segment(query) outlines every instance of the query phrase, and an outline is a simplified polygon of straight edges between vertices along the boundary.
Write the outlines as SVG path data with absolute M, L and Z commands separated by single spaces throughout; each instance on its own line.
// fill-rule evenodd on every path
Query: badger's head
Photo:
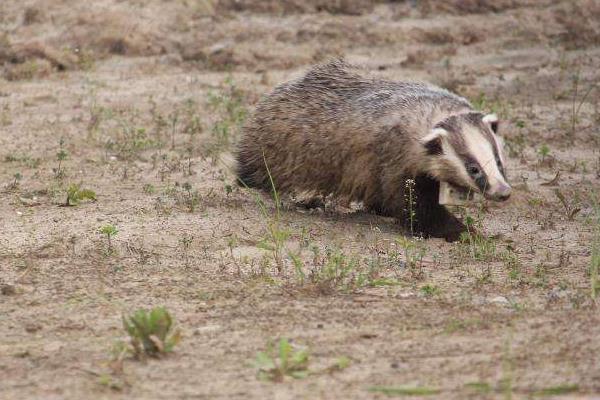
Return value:
M 505 160 L 503 150 L 503 140 L 497 135 L 498 119 L 494 114 L 485 115 L 475 112 L 450 116 L 439 123 L 421 140 L 427 156 L 427 173 L 439 181 L 446 181 L 459 190 L 466 191 L 470 190 L 481 193 L 487 198 L 498 201 L 503 201 L 509 199 L 511 192 L 511 188 L 506 179 L 505 170 Z

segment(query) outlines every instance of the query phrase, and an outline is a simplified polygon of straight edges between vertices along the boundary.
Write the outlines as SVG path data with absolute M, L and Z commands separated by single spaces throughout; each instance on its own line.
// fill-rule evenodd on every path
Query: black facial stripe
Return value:
M 478 167 L 482 175 L 476 179 L 473 179 L 477 187 L 483 192 L 484 192 L 486 188 L 488 183 L 488 179 L 487 175 L 485 171 L 477 160 L 471 156 L 467 154 L 459 154 L 459 156 L 462 160 L 466 169 L 468 165 L 474 165 Z
M 477 186 L 481 191 L 481 192 L 485 192 L 487 185 L 488 180 L 486 175 L 485 172 L 482 172 L 482 176 L 474 180 Z
M 442 155 L 443 153 L 441 138 L 437 137 L 424 144 L 428 155 Z
M 442 128 L 449 132 L 458 132 L 459 130 L 458 118 L 455 116 L 450 116 L 442 121 L 435 125 L 435 128 Z

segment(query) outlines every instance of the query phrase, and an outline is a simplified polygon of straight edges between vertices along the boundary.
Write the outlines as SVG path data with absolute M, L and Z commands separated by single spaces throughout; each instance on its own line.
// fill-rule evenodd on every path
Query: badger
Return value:
M 244 126 L 236 151 L 238 180 L 244 185 L 269 191 L 274 188 L 280 193 L 308 192 L 325 196 L 331 195 L 351 201 L 361 202 L 366 210 L 376 214 L 395 218 L 415 236 L 444 238 L 448 241 L 457 241 L 467 227 L 443 205 L 439 204 L 440 183 L 444 182 L 460 192 L 479 193 L 491 200 L 502 201 L 509 199 L 511 188 L 507 182 L 502 140 L 497 134 L 499 123 L 497 115 L 480 113 L 464 98 L 428 83 L 384 80 L 368 76 L 362 68 L 348 63 L 341 58 L 313 67 L 302 77 L 280 85 L 260 101 L 253 115 Z

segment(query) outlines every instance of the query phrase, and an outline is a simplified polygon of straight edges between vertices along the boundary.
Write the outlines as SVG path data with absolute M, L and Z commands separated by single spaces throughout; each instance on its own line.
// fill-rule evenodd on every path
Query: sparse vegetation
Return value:
M 230 76 L 224 80 L 222 91 L 217 93 L 211 92 L 208 96 L 208 103 L 209 107 L 217 116 L 217 120 L 213 125 L 211 131 L 211 141 L 207 149 L 208 155 L 217 155 L 221 152 L 227 149 L 232 141 L 237 135 L 246 117 L 246 109 L 244 105 L 244 94 L 235 84 L 232 77 Z
M 375 393 L 381 393 L 385 395 L 394 397 L 397 396 L 425 396 L 436 395 L 440 393 L 440 390 L 434 388 L 414 386 L 410 386 L 374 386 L 369 388 L 369 391 Z
M 589 82 L 585 85 L 587 86 L 584 90 L 583 95 L 580 96 L 581 76 L 581 70 L 578 68 L 572 77 L 572 99 L 570 117 L 570 137 L 571 141 L 574 141 L 576 137 L 577 127 L 580 121 L 580 114 L 582 106 L 583 106 L 592 92 L 597 88 L 597 84 Z
M 555 196 L 558 198 L 564 209 L 565 214 L 569 221 L 573 221 L 581 209 L 577 204 L 577 203 L 572 201 L 572 199 L 567 200 L 567 199 L 559 189 L 555 189 L 554 192 Z
M 90 189 L 86 189 L 82 188 L 77 184 L 70 184 L 67 190 L 67 197 L 65 202 L 65 206 L 76 206 L 82 201 L 88 200 L 92 201 L 96 201 L 96 193 Z
M 118 231 L 118 230 L 114 225 L 108 224 L 100 228 L 100 233 L 104 235 L 106 237 L 107 241 L 107 246 L 106 253 L 111 255 L 114 251 L 112 240 L 113 237 L 117 235 Z
M 421 287 L 420 291 L 424 296 L 429 297 L 441 294 L 441 289 L 434 285 L 429 285 L 429 284 Z
M 258 378 L 278 382 L 282 381 L 286 377 L 291 377 L 297 379 L 306 378 L 309 374 L 308 366 L 309 362 L 309 357 L 308 350 L 304 349 L 295 350 L 287 339 L 281 338 L 277 343 L 269 342 L 266 350 L 257 353 L 254 363 L 257 373 Z
M 538 396 L 542 397 L 549 396 L 558 396 L 566 394 L 573 393 L 579 391 L 579 386 L 575 384 L 565 384 L 563 385 L 554 386 L 538 390 L 538 391 L 534 392 L 534 396 Z
M 0 397 L 19 399 L 54 397 L 143 398 L 158 393 L 165 397 L 280 398 L 564 398 L 597 396 L 600 313 L 597 306 L 600 295 L 600 87 L 600 4 L 592 0 L 518 1 L 514 0 L 372 1 L 181 0 L 169 1 L 102 0 L 80 6 L 69 0 L 0 1 L 0 370 Z M 436 82 L 471 101 L 482 113 L 497 112 L 500 132 L 507 145 L 506 176 L 513 189 L 510 201 L 498 203 L 486 199 L 451 212 L 462 215 L 470 230 L 458 243 L 419 237 L 414 187 L 403 187 L 406 222 L 365 211 L 364 204 L 326 193 L 282 193 L 276 179 L 267 196 L 239 187 L 234 171 L 235 151 L 244 123 L 265 95 L 312 65 L 340 54 L 363 65 L 372 77 Z M 304 130 L 315 129 L 310 115 L 272 111 L 273 127 L 293 117 Z M 328 124 L 338 126 L 335 96 L 348 96 L 343 84 L 320 106 L 332 111 Z M 341 174 L 365 175 L 369 149 Z M 324 152 L 317 138 L 298 144 L 313 155 Z M 286 159 L 291 171 L 316 167 Z M 397 172 L 395 162 L 376 165 L 390 174 Z M 384 89 L 370 100 L 391 101 Z M 380 108 L 374 107 L 361 121 L 367 124 Z M 384 179 L 367 190 L 383 190 Z M 353 194 L 360 198 L 364 187 L 356 187 Z M 301 207 L 294 201 L 315 198 Z M 266 156 L 281 149 L 266 147 Z
M 129 316 L 122 316 L 123 326 L 129 337 L 129 343 L 123 346 L 123 351 L 128 351 L 138 358 L 142 358 L 148 356 L 157 357 L 171 352 L 181 339 L 181 335 L 179 329 L 175 328 L 173 318 L 167 309 L 163 307 L 157 307 L 148 311 L 143 309 L 139 309 Z
M 54 173 L 56 179 L 60 179 L 64 177 L 65 173 L 63 168 L 63 161 L 67 159 L 68 154 L 64 147 L 65 142 L 63 138 L 61 138 L 59 142 L 59 150 L 56 156 L 58 163 L 57 167 L 53 169 Z
M 548 145 L 547 144 L 543 144 L 538 150 L 538 153 L 540 157 L 540 164 L 544 164 L 547 158 L 550 154 L 550 149 Z

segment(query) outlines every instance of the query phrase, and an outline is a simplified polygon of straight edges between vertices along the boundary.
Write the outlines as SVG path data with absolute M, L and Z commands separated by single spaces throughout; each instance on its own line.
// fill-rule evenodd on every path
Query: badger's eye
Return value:
M 481 170 L 478 165 L 474 164 L 470 164 L 468 165 L 467 166 L 467 172 L 473 177 L 477 177 L 481 175 Z

